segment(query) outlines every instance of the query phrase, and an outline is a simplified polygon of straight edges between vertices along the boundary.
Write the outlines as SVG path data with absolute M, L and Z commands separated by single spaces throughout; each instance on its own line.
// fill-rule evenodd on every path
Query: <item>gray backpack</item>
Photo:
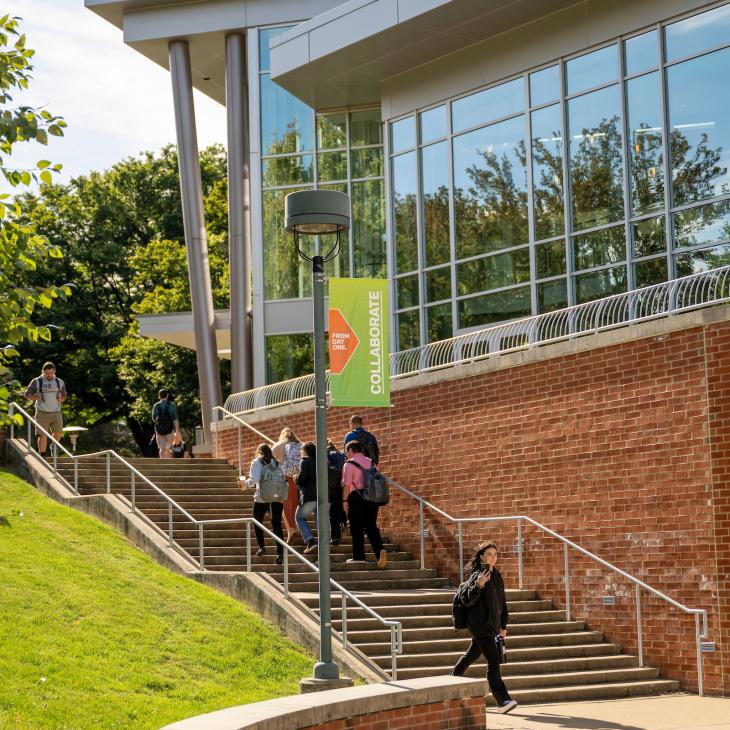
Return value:
M 277 462 L 274 460 L 267 464 L 263 464 L 261 480 L 255 495 L 257 497 L 265 502 L 283 502 L 287 500 L 289 485 L 282 471 Z

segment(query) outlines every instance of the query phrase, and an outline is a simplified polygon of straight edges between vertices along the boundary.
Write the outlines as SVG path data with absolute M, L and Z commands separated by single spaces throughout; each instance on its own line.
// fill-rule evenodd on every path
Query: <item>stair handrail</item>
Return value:
M 218 415 L 219 413 L 223 414 L 223 418 L 231 418 L 237 422 L 238 450 L 239 457 L 238 462 L 239 479 L 243 474 L 242 459 L 242 434 L 241 427 L 244 426 L 271 445 L 275 444 L 275 441 L 248 423 L 239 416 L 222 406 L 215 406 L 212 410 L 213 417 L 211 422 L 212 430 L 215 434 L 215 455 L 218 459 L 220 451 L 220 436 L 216 425 L 220 422 Z
M 518 589 L 523 589 L 523 553 L 522 530 L 523 522 L 528 523 L 564 544 L 564 575 L 566 620 L 571 621 L 569 571 L 569 548 L 574 549 L 590 559 L 618 574 L 635 585 L 637 641 L 637 650 L 640 668 L 644 666 L 643 655 L 643 633 L 641 625 L 641 590 L 647 591 L 681 611 L 695 616 L 695 641 L 697 660 L 698 688 L 700 697 L 704 695 L 701 649 L 701 640 L 709 637 L 707 609 L 688 607 L 634 576 L 603 559 L 574 542 L 526 515 L 456 518 L 392 479 L 386 477 L 387 483 L 419 502 L 419 528 L 421 569 L 425 569 L 425 545 L 424 506 L 457 525 L 458 532 L 460 577 L 463 583 L 464 577 L 464 560 L 463 525 L 467 523 L 496 522 L 516 521 L 517 525 Z M 700 630 L 700 617 L 703 621 Z
M 288 552 L 292 553 L 312 570 L 319 575 L 319 568 L 278 537 L 274 533 L 252 517 L 228 518 L 213 520 L 199 520 L 193 516 L 125 459 L 113 450 L 109 449 L 82 455 L 72 454 L 50 434 L 23 408 L 14 401 L 9 406 L 9 415 L 11 419 L 10 441 L 15 439 L 13 414 L 17 410 L 27 419 L 28 427 L 27 454 L 35 451 L 32 447 L 31 422 L 51 440 L 53 459 L 53 477 L 59 478 L 71 488 L 75 495 L 79 496 L 78 485 L 78 459 L 100 456 L 106 456 L 106 493 L 111 494 L 110 458 L 114 456 L 131 471 L 131 495 L 132 512 L 144 514 L 136 505 L 135 476 L 139 477 L 168 502 L 169 517 L 168 522 L 169 547 L 183 553 L 188 558 L 197 563 L 201 570 L 205 570 L 204 553 L 204 529 L 206 524 L 219 524 L 246 523 L 247 572 L 251 572 L 251 556 L 250 527 L 252 522 L 285 547 L 284 568 L 285 575 L 284 594 L 287 599 L 289 595 L 288 570 Z M 403 654 L 402 625 L 400 621 L 391 621 L 381 616 L 331 577 L 329 584 L 342 593 L 342 629 L 340 633 L 344 647 L 352 646 L 347 637 L 347 606 L 346 602 L 348 597 L 373 617 L 389 628 L 391 635 L 391 680 L 397 680 L 397 655 Z M 186 551 L 173 540 L 174 533 L 172 511 L 173 505 L 189 522 L 198 527 L 199 539 L 199 556 L 197 561 Z M 70 457 L 74 465 L 74 485 L 70 484 L 57 470 L 56 448 L 59 448 Z M 250 427 L 267 441 L 272 441 L 252 427 Z
M 242 517 L 199 520 L 195 520 L 202 536 L 205 525 L 235 524 L 246 523 L 246 572 L 251 572 L 251 524 L 258 526 L 276 542 L 284 548 L 283 566 L 284 572 L 284 596 L 288 599 L 290 591 L 289 584 L 288 557 L 290 553 L 303 563 L 311 570 L 319 574 L 319 567 L 297 551 L 280 538 L 271 530 L 252 517 Z M 397 655 L 403 654 L 402 631 L 402 625 L 400 621 L 386 619 L 343 586 L 330 576 L 330 585 L 342 593 L 342 629 L 340 633 L 343 647 L 352 646 L 347 637 L 347 597 L 390 630 L 391 634 L 391 671 L 393 680 L 397 680 Z M 204 556 L 201 551 L 200 560 L 201 567 L 204 566 Z

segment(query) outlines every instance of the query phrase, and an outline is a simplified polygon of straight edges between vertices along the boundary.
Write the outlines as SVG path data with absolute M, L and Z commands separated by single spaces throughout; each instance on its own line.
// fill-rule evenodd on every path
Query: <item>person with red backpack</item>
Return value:
M 352 441 L 358 441 L 362 449 L 363 455 L 372 461 L 375 466 L 379 464 L 380 451 L 377 439 L 374 434 L 364 428 L 362 416 L 354 415 L 350 419 L 350 426 L 351 430 L 346 435 L 344 439 L 344 450 L 347 450 L 347 444 Z

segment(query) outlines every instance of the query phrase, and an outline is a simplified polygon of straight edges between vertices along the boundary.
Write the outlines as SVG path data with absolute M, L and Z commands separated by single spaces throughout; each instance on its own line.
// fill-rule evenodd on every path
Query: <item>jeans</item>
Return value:
M 282 524 L 283 506 L 282 502 L 262 503 L 254 502 L 253 507 L 253 516 L 259 523 L 263 523 L 263 519 L 267 512 L 271 511 L 271 518 L 272 530 L 275 535 L 283 540 Z M 265 547 L 263 530 L 254 524 L 254 531 L 259 548 L 263 549 Z M 278 555 L 283 555 L 283 546 L 277 542 L 276 547 Z
M 470 665 L 478 659 L 483 654 L 487 662 L 487 676 L 489 687 L 499 707 L 511 699 L 501 676 L 499 651 L 496 645 L 494 636 L 472 636 L 471 642 L 465 654 L 458 660 L 450 674 L 457 676 L 463 676 Z
M 372 502 L 365 501 L 358 492 L 354 491 L 348 496 L 348 513 L 352 543 L 352 556 L 354 560 L 365 560 L 365 544 L 364 539 L 366 533 L 377 559 L 383 549 L 383 543 L 377 523 L 377 519 L 379 506 Z
M 296 524 L 299 529 L 305 544 L 313 539 L 313 533 L 309 525 L 308 520 L 309 516 L 314 512 L 315 525 L 317 520 L 317 501 L 309 501 L 297 507 L 296 512 Z

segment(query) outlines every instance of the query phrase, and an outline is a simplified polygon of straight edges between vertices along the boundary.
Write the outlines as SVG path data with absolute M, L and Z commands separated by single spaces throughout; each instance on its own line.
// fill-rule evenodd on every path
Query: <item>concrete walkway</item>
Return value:
M 674 694 L 666 696 L 605 701 L 534 705 L 519 707 L 509 715 L 499 715 L 491 707 L 487 710 L 487 730 L 730 730 L 730 699 L 703 697 L 686 694 Z

